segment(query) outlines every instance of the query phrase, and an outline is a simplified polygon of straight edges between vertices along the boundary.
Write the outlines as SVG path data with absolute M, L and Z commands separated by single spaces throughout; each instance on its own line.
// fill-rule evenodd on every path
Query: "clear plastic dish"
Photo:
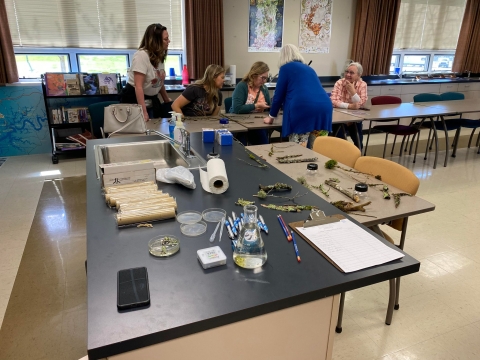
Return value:
M 174 254 L 179 250 L 180 246 L 180 242 L 175 236 L 171 235 L 160 235 L 151 239 L 148 244 L 149 251 L 153 256 L 160 257 L 165 257 L 170 256 Z
M 192 237 L 200 235 L 206 232 L 207 226 L 206 222 L 201 221 L 196 223 L 190 224 L 181 224 L 180 227 L 181 232 L 185 235 L 188 236 Z
M 226 212 L 224 209 L 218 208 L 211 208 L 203 211 L 202 214 L 203 220 L 207 221 L 208 222 L 219 222 L 223 219 L 222 218 L 226 217 Z
M 202 214 L 199 212 L 190 210 L 188 211 L 184 211 L 177 214 L 176 219 L 179 223 L 184 224 L 193 224 L 198 222 L 202 220 Z

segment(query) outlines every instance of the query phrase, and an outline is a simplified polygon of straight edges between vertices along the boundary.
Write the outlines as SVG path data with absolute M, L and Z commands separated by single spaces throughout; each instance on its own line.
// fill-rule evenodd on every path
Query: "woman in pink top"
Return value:
M 361 78 L 363 68 L 360 63 L 354 62 L 349 65 L 345 71 L 344 78 L 337 81 L 331 94 L 331 100 L 334 107 L 353 110 L 362 108 L 368 99 L 367 92 L 367 85 Z M 354 123 L 347 123 L 347 128 L 354 143 L 361 150 L 363 146 L 362 121 Z M 340 125 L 334 125 L 333 132 L 335 133 Z M 359 143 L 358 142 L 356 136 L 352 135 L 358 131 Z M 339 137 L 343 137 L 343 133 L 341 130 L 337 136 Z

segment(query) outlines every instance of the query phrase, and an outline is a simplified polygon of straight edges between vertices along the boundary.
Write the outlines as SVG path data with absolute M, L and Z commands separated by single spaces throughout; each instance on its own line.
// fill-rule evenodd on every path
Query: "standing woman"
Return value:
M 261 61 L 257 61 L 252 66 L 250 70 L 236 86 L 232 96 L 232 109 L 224 109 L 228 112 L 232 112 L 237 114 L 256 113 L 262 112 L 270 108 L 270 104 L 271 102 L 268 88 L 264 85 L 268 78 L 269 68 L 267 64 Z M 267 130 L 250 130 L 247 135 L 249 145 L 255 145 L 268 144 L 268 135 Z M 240 133 L 239 140 L 246 145 L 245 139 L 241 139 Z
M 172 103 L 172 110 L 185 116 L 214 116 L 219 114 L 222 101 L 222 95 L 219 90 L 223 87 L 225 76 L 225 70 L 220 65 L 211 64 L 206 69 L 203 78 L 188 86 L 177 99 Z
M 138 104 L 142 106 L 145 120 L 146 122 L 151 118 L 165 117 L 165 113 L 169 109 L 163 109 L 158 96 L 160 94 L 165 104 L 171 102 L 164 87 L 165 73 L 164 65 L 170 40 L 167 28 L 157 23 L 148 26 L 142 39 L 138 50 L 133 57 L 132 64 L 128 73 L 128 81 L 120 96 L 120 103 Z
M 284 110 L 282 128 L 282 137 L 289 137 L 289 141 L 298 143 L 306 147 L 310 134 L 313 130 L 325 130 L 330 132 L 332 127 L 332 117 L 333 109 L 332 104 L 327 94 L 323 88 L 315 71 L 303 62 L 304 60 L 297 47 L 290 44 L 283 46 L 280 52 L 279 67 L 279 75 L 270 111 L 269 116 L 264 119 L 264 123 L 272 123 L 282 105 Z

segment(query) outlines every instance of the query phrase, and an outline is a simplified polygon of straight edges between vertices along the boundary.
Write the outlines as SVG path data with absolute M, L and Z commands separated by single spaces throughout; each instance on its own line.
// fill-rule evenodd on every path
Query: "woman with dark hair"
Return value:
M 172 103 L 172 110 L 185 116 L 203 116 L 218 115 L 222 102 L 222 95 L 219 90 L 223 87 L 225 76 L 225 70 L 220 65 L 211 64 L 206 69 L 203 78 L 188 86 L 177 99 Z
M 128 73 L 128 81 L 120 96 L 120 103 L 134 103 L 142 105 L 145 121 L 147 121 L 151 118 L 167 117 L 169 105 L 166 104 L 172 101 L 168 96 L 164 86 L 165 74 L 164 64 L 167 54 L 168 46 L 170 42 L 167 28 L 157 23 L 148 26 L 142 39 L 137 52 L 134 54 L 131 66 Z M 163 109 L 158 96 L 159 92 L 163 100 L 164 104 L 167 109 Z
M 252 65 L 250 70 L 236 86 L 232 96 L 232 109 L 224 109 L 228 112 L 240 114 L 262 112 L 270 108 L 270 97 L 268 88 L 264 85 L 268 78 L 269 68 L 267 64 L 261 61 L 257 61 Z M 267 130 L 250 130 L 247 135 L 239 134 L 238 139 L 246 145 L 246 141 L 245 136 L 247 136 L 249 145 L 255 145 L 268 144 L 268 135 Z

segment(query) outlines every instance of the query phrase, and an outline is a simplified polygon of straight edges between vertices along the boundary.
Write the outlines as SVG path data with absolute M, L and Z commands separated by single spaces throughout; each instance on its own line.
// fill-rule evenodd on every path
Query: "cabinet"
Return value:
M 77 142 L 69 140 L 68 137 L 78 136 L 87 130 L 92 133 L 91 119 L 88 113 L 88 105 L 97 102 L 110 101 L 114 101 L 118 100 L 118 90 L 121 89 L 120 74 L 102 74 L 100 81 L 107 75 L 111 75 L 109 82 L 108 89 L 104 86 L 96 84 L 98 89 L 108 93 L 99 94 L 96 88 L 92 91 L 89 87 L 88 91 L 95 93 L 91 95 L 85 95 L 85 85 L 83 81 L 83 76 L 87 74 L 57 73 L 47 73 L 42 76 L 42 87 L 52 147 L 52 163 L 57 164 L 59 160 L 59 155 L 66 154 L 75 154 L 85 156 L 85 146 Z M 64 88 L 62 89 L 62 78 L 68 77 L 69 83 L 72 87 L 69 94 L 66 81 L 64 83 Z M 88 74 L 93 76 L 97 75 L 97 80 L 99 74 Z M 58 81 L 54 84 L 48 81 Z M 52 95 L 52 88 L 56 91 Z M 54 74 L 57 78 L 53 80 Z M 78 78 L 78 83 L 74 80 Z

